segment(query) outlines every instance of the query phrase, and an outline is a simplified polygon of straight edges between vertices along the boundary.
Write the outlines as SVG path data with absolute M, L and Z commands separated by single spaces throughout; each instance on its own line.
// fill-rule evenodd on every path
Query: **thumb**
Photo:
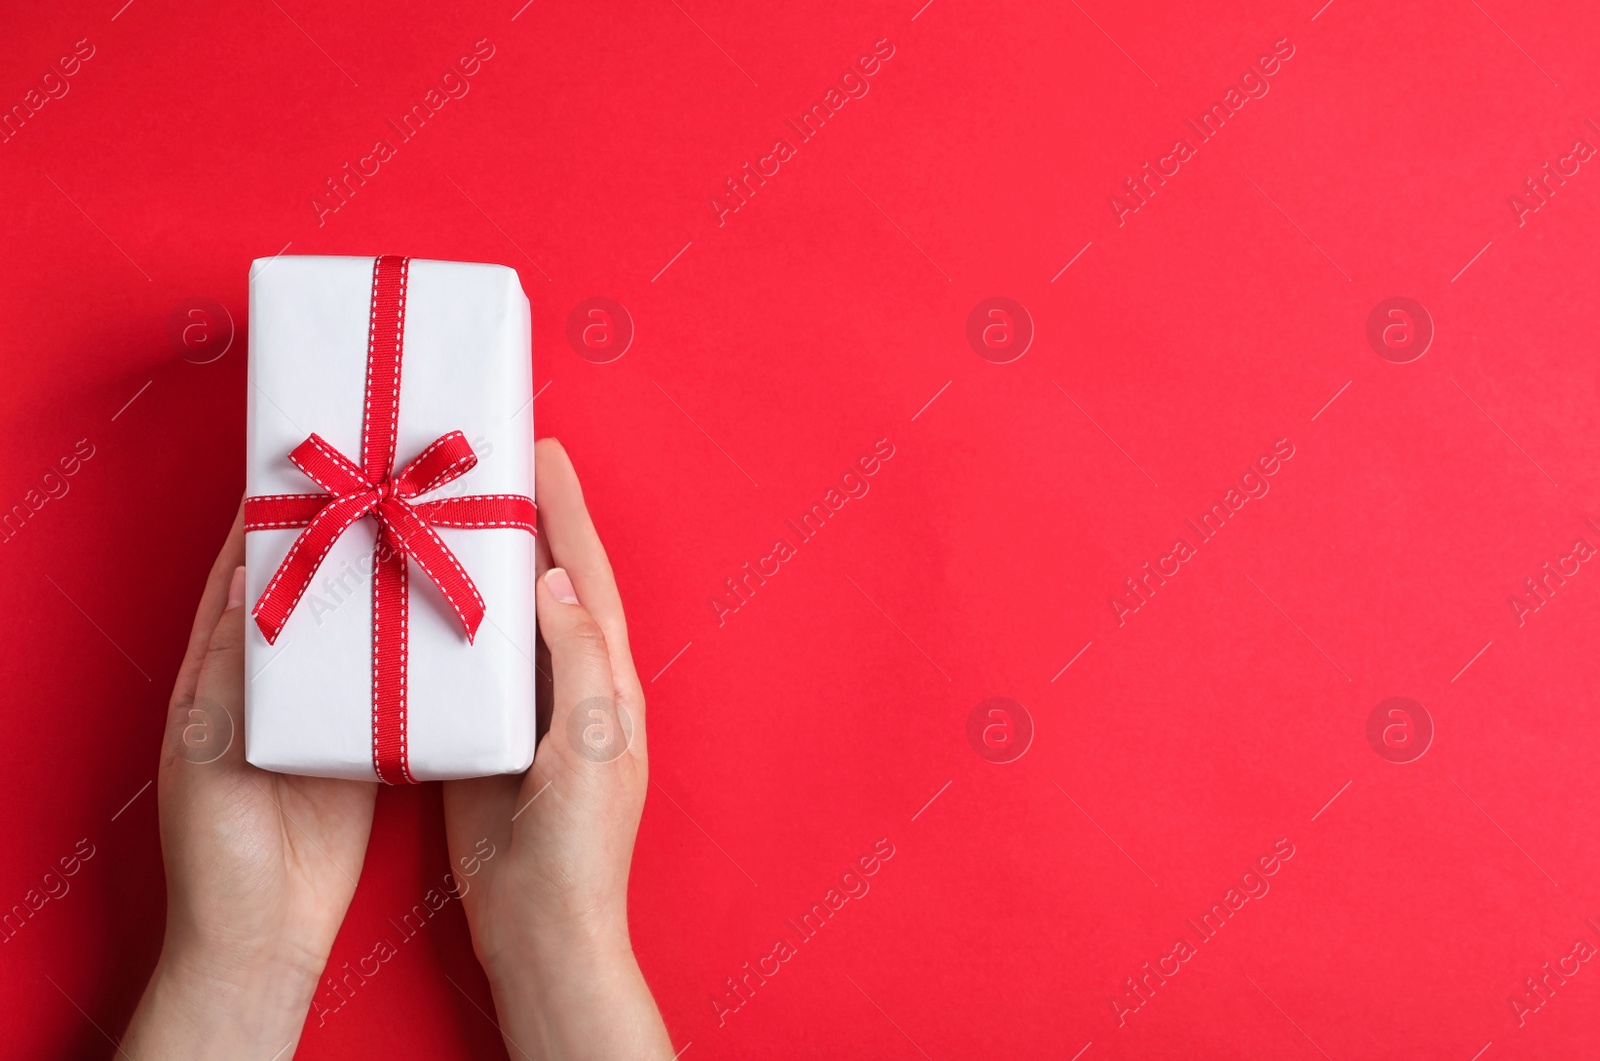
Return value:
M 245 639 L 245 567 L 239 566 L 233 572 L 225 607 L 210 635 L 201 663 L 194 697 L 189 703 L 176 705 L 168 726 L 172 753 L 190 763 L 205 764 L 227 757 L 231 760 L 243 760 L 244 649 Z
M 536 583 L 536 605 L 540 632 L 550 652 L 554 693 L 550 728 L 546 741 L 554 739 L 563 759 L 570 753 L 589 762 L 609 762 L 626 751 L 632 732 L 631 720 L 620 715 L 604 630 L 578 598 L 571 579 L 563 568 L 553 566 Z

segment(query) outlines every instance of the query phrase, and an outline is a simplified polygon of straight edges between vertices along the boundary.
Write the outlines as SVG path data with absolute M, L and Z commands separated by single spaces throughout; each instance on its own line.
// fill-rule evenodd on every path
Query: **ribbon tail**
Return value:
M 274 644 L 333 544 L 351 525 L 374 507 L 374 497 L 370 494 L 356 494 L 333 500 L 313 516 L 303 532 L 298 536 L 251 612 L 267 643 Z
M 416 563 L 441 592 L 457 616 L 469 642 L 473 641 L 486 612 L 482 597 L 467 572 L 436 532 L 405 502 L 385 501 L 379 509 L 391 536 L 408 557 Z

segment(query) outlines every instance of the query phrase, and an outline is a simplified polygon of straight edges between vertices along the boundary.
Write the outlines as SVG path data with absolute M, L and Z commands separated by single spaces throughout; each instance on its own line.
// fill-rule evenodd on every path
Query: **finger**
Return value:
M 213 631 L 224 610 L 229 587 L 235 569 L 244 563 L 243 503 L 242 499 L 233 524 L 209 573 L 193 623 L 184 658 L 176 679 L 171 703 L 176 705 L 193 699 L 202 662 Z
M 211 630 L 198 665 L 194 694 L 190 700 L 175 705 L 169 714 L 167 744 L 169 759 L 181 758 L 194 764 L 240 763 L 244 761 L 243 718 L 245 615 L 244 599 L 245 569 L 241 564 L 230 573 L 221 612 Z
M 549 547 L 546 534 L 536 535 L 535 544 L 536 558 L 536 578 L 542 576 L 549 567 L 554 566 L 551 561 Z
M 540 631 L 534 646 L 536 722 L 536 737 L 541 740 L 549 728 L 553 692 L 549 649 Z M 536 557 L 535 584 L 553 566 L 546 537 L 541 534 L 535 538 Z
M 565 569 L 585 606 L 604 631 L 610 651 L 615 676 L 623 694 L 642 716 L 643 708 L 642 695 L 629 646 L 625 616 L 610 562 L 587 510 L 581 488 L 569 457 L 556 439 L 544 439 L 536 444 L 536 478 L 540 510 L 541 535 L 546 541 L 553 563 Z
M 647 755 L 644 696 L 631 656 L 621 601 L 610 564 L 588 512 L 577 477 L 563 448 L 553 439 L 539 442 L 541 502 L 549 506 L 540 512 L 545 532 L 542 537 L 551 554 L 551 564 L 563 566 L 577 594 L 606 635 L 616 696 L 616 717 L 628 717 L 631 732 L 628 749 L 641 760 Z
M 549 756 L 544 747 L 553 746 L 555 763 L 608 762 L 622 753 L 631 724 L 622 723 L 605 632 L 580 600 L 567 571 L 556 566 L 535 584 L 538 620 L 550 652 L 554 690 L 550 732 L 539 752 Z M 536 753 L 534 774 L 542 773 L 540 754 Z

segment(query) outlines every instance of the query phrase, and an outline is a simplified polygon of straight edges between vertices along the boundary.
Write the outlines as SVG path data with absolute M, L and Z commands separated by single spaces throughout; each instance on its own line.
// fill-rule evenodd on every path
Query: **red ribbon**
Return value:
M 416 783 L 409 770 L 406 725 L 408 556 L 443 593 L 471 643 L 485 615 L 484 603 L 474 583 L 433 527 L 535 529 L 536 509 L 531 497 L 508 494 L 460 496 L 418 503 L 412 500 L 460 477 L 475 468 L 477 458 L 460 430 L 439 437 L 398 473 L 394 473 L 409 258 L 379 255 L 374 264 L 361 459 L 359 466 L 314 433 L 289 454 L 290 461 L 327 493 L 256 496 L 245 499 L 245 531 L 304 526 L 251 612 L 268 643 L 275 643 L 335 541 L 359 519 L 372 514 L 379 526 L 378 548 L 374 549 L 372 687 L 373 764 L 379 779 L 387 783 Z

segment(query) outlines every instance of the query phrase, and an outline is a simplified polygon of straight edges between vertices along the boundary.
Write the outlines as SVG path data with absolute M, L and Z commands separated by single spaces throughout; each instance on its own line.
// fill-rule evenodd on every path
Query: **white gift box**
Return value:
M 435 528 L 480 591 L 486 616 L 472 643 L 438 588 L 410 561 L 405 727 L 410 775 L 417 781 L 521 772 L 531 764 L 535 747 L 533 536 L 522 529 Z M 411 259 L 406 286 L 395 467 L 401 468 L 442 435 L 461 430 L 479 458 L 476 468 L 415 501 L 481 494 L 534 495 L 530 306 L 514 270 L 503 266 Z M 372 257 L 299 256 L 255 260 L 250 275 L 247 495 L 316 494 L 321 490 L 287 458 L 313 432 L 360 465 L 374 268 Z M 250 763 L 278 772 L 374 780 L 372 586 L 377 520 L 370 515 L 357 520 L 332 546 L 274 645 L 247 620 L 245 748 Z M 246 533 L 246 608 L 254 606 L 302 530 L 288 527 Z

